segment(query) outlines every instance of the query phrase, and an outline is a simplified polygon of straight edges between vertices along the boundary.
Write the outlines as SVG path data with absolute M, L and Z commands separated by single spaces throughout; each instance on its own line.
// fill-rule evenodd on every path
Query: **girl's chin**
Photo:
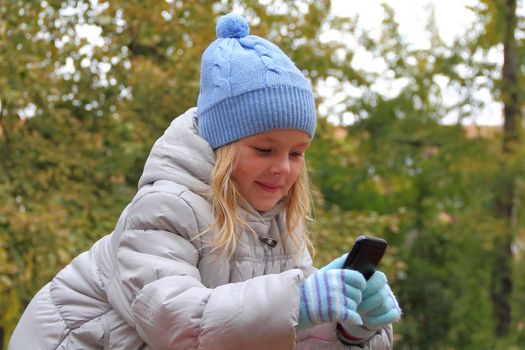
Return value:
M 270 206 L 253 206 L 257 211 L 262 212 L 266 212 L 274 208 L 276 206 L 274 205 Z
M 250 203 L 254 209 L 255 209 L 260 212 L 264 212 L 268 211 L 272 209 L 278 204 L 280 200 L 276 200 L 272 201 L 263 201 L 265 202 L 258 201 L 255 203 Z

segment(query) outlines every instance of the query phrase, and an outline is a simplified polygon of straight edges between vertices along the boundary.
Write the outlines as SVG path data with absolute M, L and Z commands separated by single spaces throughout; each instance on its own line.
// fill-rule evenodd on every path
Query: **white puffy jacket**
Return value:
M 273 248 L 263 243 L 251 233 L 245 233 L 231 259 L 217 257 L 206 245 L 210 234 L 198 235 L 209 227 L 213 220 L 211 206 L 207 198 L 209 179 L 214 162 L 214 154 L 205 140 L 198 135 L 196 109 L 191 109 L 171 124 L 162 137 L 157 140 L 146 163 L 137 194 L 121 215 L 113 232 L 96 242 L 90 250 L 78 256 L 39 291 L 25 311 L 10 340 L 8 350 L 52 349 L 252 349 L 349 349 L 337 340 L 334 324 L 325 324 L 296 334 L 299 300 L 299 286 L 302 279 L 313 271 L 309 255 L 299 258 L 280 237 L 285 225 L 281 207 L 277 207 L 262 215 L 252 209 L 244 212 L 252 229 L 260 236 L 269 236 L 280 242 Z M 364 345 L 364 349 L 390 349 L 392 345 L 392 329 L 388 327 L 379 332 Z

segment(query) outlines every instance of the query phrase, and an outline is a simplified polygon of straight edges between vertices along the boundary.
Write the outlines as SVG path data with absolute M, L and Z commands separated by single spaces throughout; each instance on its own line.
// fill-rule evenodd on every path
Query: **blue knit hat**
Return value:
M 218 38 L 206 49 L 203 55 L 201 65 L 200 93 L 198 99 L 198 123 L 200 132 L 213 149 L 254 134 L 275 129 L 297 129 L 307 133 L 313 139 L 316 123 L 316 113 L 313 94 L 309 83 L 301 72 L 287 56 L 274 44 L 262 38 L 249 34 L 249 25 L 243 17 L 232 13 L 218 19 L 216 30 Z

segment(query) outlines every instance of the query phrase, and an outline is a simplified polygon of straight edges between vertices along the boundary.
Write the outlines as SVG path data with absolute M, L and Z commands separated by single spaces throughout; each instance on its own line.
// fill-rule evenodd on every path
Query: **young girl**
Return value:
M 95 243 L 91 249 L 76 258 L 36 295 L 25 311 L 10 341 L 9 350 L 49 349 L 354 349 L 392 349 L 392 323 L 400 318 L 400 310 L 382 272 L 377 271 L 367 282 L 357 271 L 341 269 L 344 256 L 317 271 L 312 267 L 304 220 L 310 209 L 304 155 L 314 134 L 316 118 L 313 93 L 305 77 L 279 48 L 264 39 L 249 34 L 249 26 L 241 16 L 231 14 L 218 19 L 216 39 L 202 57 L 201 86 L 197 106 L 175 119 L 160 139 L 156 142 L 146 163 L 136 196 L 124 210 L 113 232 Z

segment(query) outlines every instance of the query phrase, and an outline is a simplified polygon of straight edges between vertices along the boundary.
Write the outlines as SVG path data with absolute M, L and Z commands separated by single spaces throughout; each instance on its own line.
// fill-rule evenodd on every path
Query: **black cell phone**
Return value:
M 359 236 L 356 241 L 352 249 L 348 255 L 342 268 L 356 270 L 362 273 L 367 281 L 375 271 L 385 252 L 387 247 L 387 241 L 383 239 L 369 236 Z

